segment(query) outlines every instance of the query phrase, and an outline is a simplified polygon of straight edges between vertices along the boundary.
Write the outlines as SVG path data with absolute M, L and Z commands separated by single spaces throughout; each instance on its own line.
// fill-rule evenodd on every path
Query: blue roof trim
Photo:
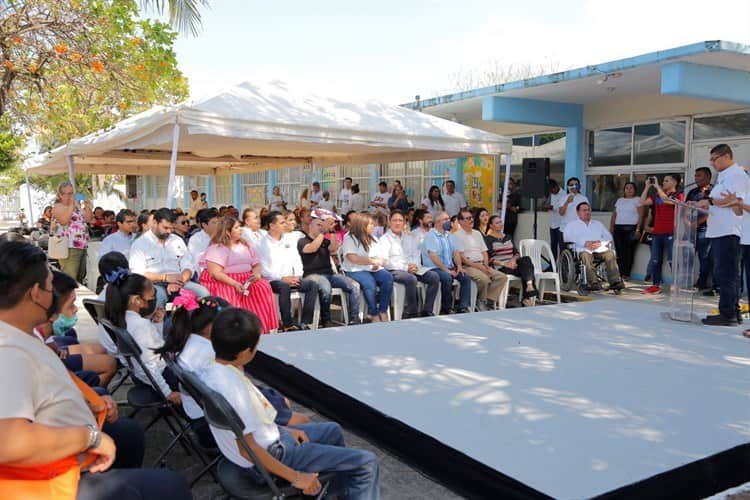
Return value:
M 750 45 L 726 41 L 718 40 L 714 41 L 705 41 L 693 44 L 604 63 L 527 79 L 510 82 L 432 98 L 417 102 L 415 101 L 401 105 L 410 109 L 419 109 L 471 99 L 475 99 L 512 90 L 534 87 L 552 84 L 632 69 L 642 66 L 667 62 L 684 57 L 705 53 L 716 52 L 728 52 L 743 55 L 750 55 Z

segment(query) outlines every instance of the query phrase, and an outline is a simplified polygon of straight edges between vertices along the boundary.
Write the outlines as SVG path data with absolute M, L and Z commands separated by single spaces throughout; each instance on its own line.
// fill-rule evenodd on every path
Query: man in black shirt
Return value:
M 700 215 L 698 219 L 696 246 L 696 250 L 699 260 L 700 268 L 698 280 L 695 286 L 698 290 L 707 288 L 708 273 L 712 266 L 711 253 L 711 240 L 706 237 L 707 221 L 707 215 Z M 697 202 L 708 198 L 712 188 L 711 181 L 712 174 L 710 169 L 706 167 L 701 167 L 696 169 L 694 178 L 696 186 L 687 193 L 686 202 Z M 713 290 L 709 293 L 713 294 Z
M 336 253 L 340 244 L 331 232 L 337 220 L 332 216 L 320 215 L 313 211 L 308 233 L 298 240 L 297 245 L 303 265 L 303 277 L 315 281 L 318 285 L 321 320 L 323 327 L 331 326 L 330 312 L 331 294 L 332 288 L 341 288 L 347 295 L 349 324 L 359 323 L 360 288 L 357 282 L 350 278 L 340 274 L 335 274 L 331 265 L 331 252 Z M 327 233 L 331 233 L 331 239 L 326 238 Z

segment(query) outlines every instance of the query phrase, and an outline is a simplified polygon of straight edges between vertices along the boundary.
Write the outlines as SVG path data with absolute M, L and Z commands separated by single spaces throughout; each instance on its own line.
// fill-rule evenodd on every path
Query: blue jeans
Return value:
M 562 232 L 559 228 L 550 228 L 550 244 L 554 258 L 557 260 L 559 249 L 564 243 Z
M 170 296 L 167 292 L 167 287 L 165 283 L 154 283 L 155 293 L 156 291 L 157 307 L 163 307 L 169 300 Z M 189 281 L 184 284 L 183 288 L 194 292 L 198 298 L 204 297 L 210 295 L 210 293 L 207 288 L 193 281 Z M 171 295 L 172 299 L 177 295 L 176 293 Z
M 453 305 L 452 288 L 453 277 L 448 273 L 438 268 L 431 269 L 440 276 L 441 290 L 441 311 L 445 312 L 451 309 Z M 465 274 L 461 273 L 454 278 L 460 283 L 459 304 L 459 309 L 469 309 L 471 301 L 471 277 Z
M 320 304 L 320 309 L 321 319 L 323 323 L 330 321 L 330 309 L 332 288 L 338 288 L 342 290 L 346 293 L 348 305 L 348 318 L 349 322 L 355 322 L 358 318 L 360 299 L 360 286 L 351 278 L 337 274 L 327 274 L 323 275 L 315 274 L 311 274 L 304 278 L 314 281 L 318 284 L 318 293 Z
M 699 288 L 705 288 L 707 285 L 709 272 L 712 266 L 711 257 L 711 239 L 706 237 L 706 228 L 702 228 L 697 230 L 696 246 L 696 250 L 699 261 L 699 275 L 697 283 Z
M 653 285 L 660 286 L 662 282 L 662 273 L 663 253 L 665 253 L 667 261 L 671 268 L 672 260 L 673 235 L 653 235 L 653 240 L 651 248 L 651 255 L 647 271 L 652 277 Z
M 368 271 L 362 271 L 348 272 L 347 275 L 359 283 L 361 289 L 368 307 L 368 315 L 373 316 L 387 312 L 390 305 L 393 285 L 393 278 L 390 272 L 384 269 L 380 269 L 374 272 Z M 376 290 L 379 286 L 379 292 Z
M 740 282 L 739 278 L 740 240 L 739 236 L 730 235 L 711 239 L 711 243 L 714 263 L 713 271 L 714 281 L 718 283 L 720 295 L 719 300 L 719 311 L 721 316 L 728 319 L 736 318 L 739 305 L 739 294 Z
M 299 444 L 289 432 L 283 428 L 279 428 L 280 434 L 279 444 L 272 444 L 268 450 L 272 456 L 292 469 L 310 473 L 336 473 L 326 494 L 345 499 L 380 499 L 379 465 L 376 456 L 368 451 L 345 447 L 341 426 L 333 422 L 322 422 L 298 425 L 291 427 L 304 431 L 311 442 Z M 255 467 L 248 470 L 253 479 L 263 485 L 263 480 Z

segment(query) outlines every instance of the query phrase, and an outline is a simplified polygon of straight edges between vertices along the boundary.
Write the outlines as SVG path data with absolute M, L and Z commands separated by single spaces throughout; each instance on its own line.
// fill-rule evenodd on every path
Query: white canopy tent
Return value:
M 25 163 L 29 173 L 40 174 L 78 173 L 95 174 L 169 175 L 168 204 L 174 203 L 174 176 L 179 175 L 208 175 L 231 174 L 310 164 L 314 167 L 329 165 L 352 165 L 413 160 L 445 159 L 477 154 L 510 156 L 511 140 L 503 137 L 415 111 L 374 101 L 360 104 L 290 92 L 284 85 L 243 83 L 204 99 L 168 107 L 158 106 L 124 120 L 112 127 L 72 141 L 50 152 L 33 157 Z

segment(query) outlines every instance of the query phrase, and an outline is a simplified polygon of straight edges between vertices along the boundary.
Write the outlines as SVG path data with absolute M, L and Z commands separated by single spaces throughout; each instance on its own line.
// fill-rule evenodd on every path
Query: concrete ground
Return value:
M 352 433 L 345 430 L 346 440 L 349 446 L 370 450 L 378 456 L 381 466 L 381 478 L 382 498 L 387 499 L 425 499 L 423 500 L 462 498 L 441 485 L 438 481 L 422 474 L 418 469 L 403 462 L 388 452 Z M 160 423 L 148 430 L 147 437 L 148 446 L 144 465 L 149 467 L 170 438 L 166 424 Z M 180 447 L 176 447 L 167 458 L 167 466 L 183 472 L 191 480 L 200 468 L 200 463 L 196 457 L 188 456 Z M 663 303 L 667 311 L 670 298 L 667 294 L 647 296 L 640 293 L 649 285 L 641 282 L 628 282 L 628 288 L 617 300 L 644 301 Z M 224 497 L 221 488 L 213 482 L 210 475 L 205 475 L 193 488 L 194 497 L 198 500 L 211 499 Z M 94 322 L 80 307 L 78 329 L 80 340 L 96 340 L 96 328 Z M 750 482 L 737 488 L 712 497 L 716 499 L 750 500 Z M 717 298 L 704 296 L 695 296 L 694 307 L 695 313 L 700 317 L 716 307 Z M 307 415 L 314 421 L 325 420 L 313 411 L 295 404 L 295 410 Z M 78 304 L 84 298 L 94 298 L 94 294 L 87 289 L 81 288 L 78 294 Z M 612 297 L 612 293 L 590 294 L 585 300 L 600 300 L 606 297 Z M 125 400 L 128 386 L 124 385 L 115 395 L 116 400 Z M 577 293 L 565 293 L 563 301 L 579 300 Z M 149 419 L 149 415 L 143 414 L 135 417 L 145 424 Z M 121 408 L 121 415 L 129 415 L 129 408 Z M 737 328 L 737 334 L 741 335 L 741 329 Z

